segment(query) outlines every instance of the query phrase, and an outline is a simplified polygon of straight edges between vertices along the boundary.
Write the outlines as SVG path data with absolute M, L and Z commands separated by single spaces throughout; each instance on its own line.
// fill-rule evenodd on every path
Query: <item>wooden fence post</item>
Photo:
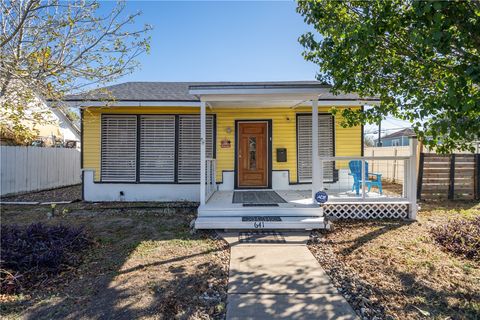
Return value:
M 424 161 L 425 154 L 422 151 L 420 154 L 419 160 L 417 186 L 417 197 L 420 201 L 421 200 L 421 196 L 423 180 Z
M 455 154 L 451 154 L 450 159 L 450 171 L 449 175 L 450 179 L 449 180 L 448 199 L 452 200 L 454 199 L 454 195 L 455 175 Z
M 475 168 L 474 175 L 474 187 L 475 189 L 474 194 L 474 198 L 479 201 L 480 197 L 480 155 L 478 152 L 474 157 L 474 164 Z

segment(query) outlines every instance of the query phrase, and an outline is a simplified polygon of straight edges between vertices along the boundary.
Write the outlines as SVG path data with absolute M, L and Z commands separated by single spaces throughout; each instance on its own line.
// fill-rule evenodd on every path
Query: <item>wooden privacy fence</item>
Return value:
M 421 153 L 420 157 L 418 174 L 417 195 L 418 199 L 480 199 L 479 185 L 480 175 L 480 154 L 466 154 L 438 155 L 434 153 Z
M 77 184 L 81 183 L 80 152 L 75 149 L 53 148 L 30 147 L 0 146 L 0 153 L 1 158 L 0 163 L 1 174 L 0 195 L 14 194 L 22 192 L 35 191 Z

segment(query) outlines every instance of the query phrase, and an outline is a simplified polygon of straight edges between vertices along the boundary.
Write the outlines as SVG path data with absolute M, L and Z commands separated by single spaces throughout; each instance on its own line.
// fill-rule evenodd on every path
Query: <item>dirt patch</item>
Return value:
M 27 193 L 9 196 L 0 198 L 0 201 L 11 202 L 30 202 L 28 201 L 37 202 L 63 201 L 70 201 L 81 200 L 82 196 L 82 185 L 74 185 L 65 187 L 48 190 Z
M 228 246 L 223 241 L 208 233 L 190 234 L 189 223 L 194 217 L 194 208 L 186 206 L 172 212 L 173 204 L 160 206 L 144 204 L 144 209 L 126 206 L 121 209 L 113 208 L 115 204 L 98 205 L 77 203 L 58 207 L 60 214 L 52 219 L 47 219 L 46 208 L 41 206 L 2 206 L 2 219 L 8 223 L 24 224 L 39 221 L 54 224 L 60 223 L 85 226 L 86 230 L 95 238 L 96 246 L 86 254 L 84 262 L 79 268 L 65 273 L 40 285 L 32 291 L 9 296 L 1 296 L 1 317 L 31 319 L 131 319 L 135 318 L 150 319 L 223 319 L 225 311 L 229 256 Z
M 387 196 L 402 196 L 403 189 L 403 185 L 401 184 L 389 182 L 382 182 L 382 184 L 383 194 Z
M 450 219 L 471 218 L 480 215 L 480 205 L 476 203 L 440 203 L 435 204 L 423 204 L 416 222 L 396 221 L 335 221 L 335 231 L 321 235 L 309 247 L 312 252 L 329 274 L 334 283 L 362 317 L 369 319 L 478 319 L 480 312 L 480 267 L 478 263 L 455 256 L 445 251 L 431 238 L 430 229 L 444 223 Z

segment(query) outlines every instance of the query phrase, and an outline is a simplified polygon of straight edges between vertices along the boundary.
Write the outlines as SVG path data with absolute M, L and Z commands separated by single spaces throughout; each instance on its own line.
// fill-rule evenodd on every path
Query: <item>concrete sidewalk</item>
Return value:
M 287 243 L 239 243 L 238 238 L 238 233 L 221 234 L 229 243 L 231 247 L 231 254 L 228 289 L 227 320 L 240 319 L 259 319 L 263 320 L 280 319 L 356 319 L 355 313 L 343 296 L 333 287 L 329 278 L 305 245 L 308 240 L 308 233 L 294 233 L 282 232 Z

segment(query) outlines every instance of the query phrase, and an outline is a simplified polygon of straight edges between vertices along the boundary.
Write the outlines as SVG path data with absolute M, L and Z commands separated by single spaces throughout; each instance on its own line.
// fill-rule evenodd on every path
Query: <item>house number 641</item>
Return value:
M 264 222 L 262 221 L 258 221 L 260 222 L 254 222 L 254 228 L 264 228 Z

